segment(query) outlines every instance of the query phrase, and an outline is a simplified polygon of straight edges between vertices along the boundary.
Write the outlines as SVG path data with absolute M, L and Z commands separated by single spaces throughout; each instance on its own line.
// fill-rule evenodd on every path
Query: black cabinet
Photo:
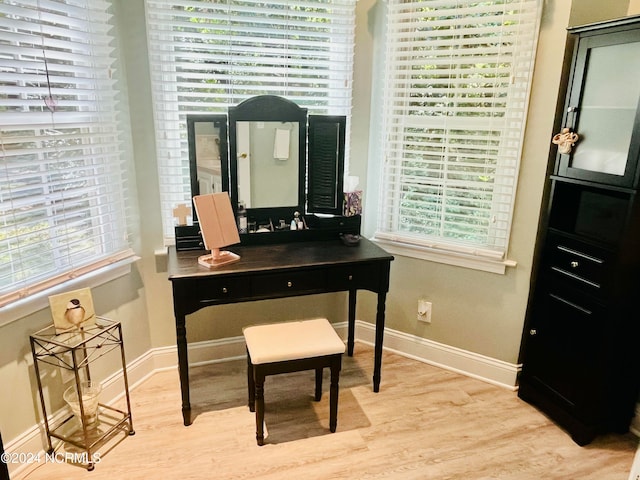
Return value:
M 0 480 L 9 480 L 9 476 L 8 467 L 7 463 L 4 458 L 4 449 L 1 436 L 0 437 Z
M 640 142 L 639 103 L 640 97 L 640 17 L 630 18 L 572 29 L 577 36 L 562 125 L 581 137 L 569 153 L 557 152 L 545 218 L 539 234 L 538 254 L 523 339 L 522 358 L 523 368 L 519 381 L 519 396 L 542 410 L 566 430 L 578 444 L 585 445 L 601 432 L 627 432 L 635 408 L 640 384 L 640 357 L 637 352 L 640 341 L 640 313 L 634 302 L 640 295 L 640 208 L 638 198 L 638 185 Z

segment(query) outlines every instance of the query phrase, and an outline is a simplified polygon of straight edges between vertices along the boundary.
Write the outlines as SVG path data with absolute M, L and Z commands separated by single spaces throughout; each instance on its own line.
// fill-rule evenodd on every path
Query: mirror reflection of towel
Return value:
M 289 158 L 290 142 L 290 130 L 286 129 L 275 129 L 275 136 L 274 149 L 273 158 L 280 160 L 286 160 Z

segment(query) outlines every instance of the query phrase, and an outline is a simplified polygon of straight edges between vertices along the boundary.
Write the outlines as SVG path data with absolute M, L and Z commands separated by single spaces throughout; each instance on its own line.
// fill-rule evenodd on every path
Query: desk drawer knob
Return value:
M 349 281 L 352 281 L 353 279 L 353 275 L 349 275 L 348 278 Z
M 290 281 L 287 282 L 287 287 L 289 287 L 289 288 L 293 286 L 293 283 Z
M 531 329 L 529 333 L 530 333 L 531 336 L 533 336 L 537 335 L 537 330 L 535 329 Z
M 225 287 L 222 288 L 222 293 L 226 294 L 227 292 L 228 294 L 228 289 Z
M 579 266 L 579 262 L 574 260 L 570 262 L 570 266 L 573 268 L 577 268 Z

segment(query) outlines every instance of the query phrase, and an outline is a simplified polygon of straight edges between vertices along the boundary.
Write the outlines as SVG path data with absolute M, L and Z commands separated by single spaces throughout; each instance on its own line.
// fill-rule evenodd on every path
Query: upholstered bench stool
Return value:
M 315 370 L 315 400 L 319 401 L 322 394 L 322 376 L 324 367 L 329 367 L 331 372 L 330 397 L 330 431 L 335 432 L 337 425 L 338 387 L 342 356 L 345 350 L 344 344 L 326 318 L 252 326 L 243 329 L 247 349 L 249 410 L 256 413 L 256 437 L 258 445 L 264 445 L 264 384 L 265 376 L 307 370 Z

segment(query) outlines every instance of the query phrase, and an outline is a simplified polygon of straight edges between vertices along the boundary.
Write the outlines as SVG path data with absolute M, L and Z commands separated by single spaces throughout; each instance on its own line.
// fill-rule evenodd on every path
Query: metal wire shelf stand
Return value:
M 48 454 L 54 453 L 53 437 L 85 451 L 86 469 L 92 471 L 95 467 L 94 455 L 98 447 L 124 430 L 130 435 L 135 435 L 132 421 L 131 406 L 121 323 L 102 317 L 96 317 L 95 323 L 82 328 L 61 332 L 51 325 L 40 330 L 30 336 L 31 348 L 47 440 Z M 111 352 L 119 349 L 120 353 L 124 394 L 126 402 L 126 410 L 122 410 L 106 404 L 98 402 L 98 415 L 100 428 L 89 424 L 85 414 L 87 409 L 83 395 L 78 395 L 80 429 L 74 429 L 70 422 L 77 416 L 72 413 L 57 419 L 48 418 L 47 403 L 45 398 L 40 367 L 45 364 L 73 372 L 76 392 L 81 392 L 82 381 L 91 381 L 90 365 Z

